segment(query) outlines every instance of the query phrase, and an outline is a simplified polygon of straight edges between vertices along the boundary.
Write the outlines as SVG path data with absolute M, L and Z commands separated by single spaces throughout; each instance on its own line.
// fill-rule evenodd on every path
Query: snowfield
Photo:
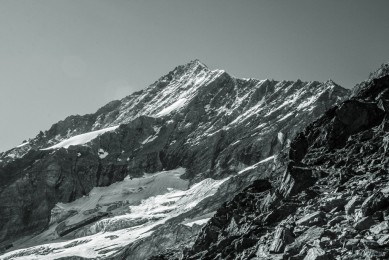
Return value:
M 98 187 L 93 189 L 90 194 L 70 203 L 58 203 L 52 213 L 51 225 L 48 230 L 30 239 L 32 243 L 51 243 L 12 251 L 0 257 L 0 259 L 17 259 L 42 260 L 73 256 L 78 256 L 86 258 L 104 258 L 113 255 L 126 246 L 137 240 L 148 236 L 152 233 L 154 228 L 170 219 L 190 210 L 204 199 L 215 194 L 219 186 L 229 178 L 221 180 L 206 179 L 188 188 L 188 181 L 179 178 L 186 170 L 180 167 L 176 170 L 160 172 L 155 174 L 147 174 L 143 177 L 131 179 L 127 177 L 125 180 L 113 184 L 107 187 Z M 53 231 L 57 225 L 55 217 L 60 213 L 71 210 L 79 212 L 65 221 L 67 226 L 85 219 L 85 211 L 98 208 L 102 212 L 107 211 L 107 207 L 122 200 L 127 203 L 125 207 L 127 211 L 123 213 L 123 208 L 111 211 L 112 217 L 101 219 L 86 228 L 91 235 L 65 241 L 61 237 L 61 242 L 55 241 L 44 241 Z M 184 224 L 188 226 L 205 224 L 210 218 L 206 218 Z M 132 223 L 131 227 L 121 228 Z

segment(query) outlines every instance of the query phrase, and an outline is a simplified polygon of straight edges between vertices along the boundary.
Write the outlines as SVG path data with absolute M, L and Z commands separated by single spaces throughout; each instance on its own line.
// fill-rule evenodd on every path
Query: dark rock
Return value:
M 375 223 L 372 217 L 370 216 L 366 216 L 368 217 L 364 217 L 357 222 L 354 226 L 355 229 L 360 231 L 369 229 L 371 226 L 375 224 Z
M 61 237 L 66 235 L 80 228 L 97 221 L 98 220 L 108 215 L 108 213 L 104 212 L 99 212 L 99 213 L 93 216 L 91 216 L 77 223 L 67 226 L 64 222 L 59 225 L 58 226 L 56 229 L 57 234 Z
M 326 212 L 328 212 L 335 208 L 338 208 L 338 210 L 343 209 L 345 205 L 348 202 L 343 198 L 332 198 L 323 202 L 321 206 Z
M 378 242 L 370 239 L 362 239 L 361 241 L 365 247 L 372 249 L 380 248 L 378 247 L 381 246 L 377 243 Z
M 320 238 L 324 235 L 325 231 L 324 228 L 317 227 L 313 226 L 308 229 L 302 234 L 296 238 L 295 242 L 292 243 L 286 246 L 285 250 L 285 254 L 289 256 L 295 255 L 298 254 L 303 246 L 308 243 L 312 243 L 316 240 L 320 240 Z
M 355 250 L 357 247 L 360 241 L 360 239 L 348 239 L 345 245 L 345 247 L 349 250 Z
M 370 184 L 366 185 L 365 189 L 368 191 L 373 191 L 375 187 L 375 184 L 373 183 L 368 183 Z
M 329 221 L 328 222 L 328 226 L 333 226 L 347 219 L 343 216 L 337 216 L 335 217 Z
M 314 226 L 319 226 L 325 223 L 325 215 L 324 213 L 320 211 L 317 211 L 310 214 L 309 214 L 298 220 L 296 222 L 297 225 Z
M 290 166 L 287 171 L 285 171 L 281 185 L 279 189 L 280 193 L 285 197 L 296 194 L 307 188 L 311 186 L 316 182 L 318 178 L 314 175 L 312 170 L 308 168 L 304 168 L 295 166 Z
M 389 207 L 389 198 L 385 196 L 382 192 L 378 191 L 372 195 L 367 198 L 363 203 L 361 207 L 361 209 L 363 216 L 373 215 L 376 211 Z
M 293 242 L 294 241 L 294 237 L 292 232 L 291 232 L 289 228 L 282 227 L 278 227 L 275 232 L 273 240 L 269 249 L 269 252 L 274 253 L 282 253 L 284 250 L 286 245 L 287 245 Z

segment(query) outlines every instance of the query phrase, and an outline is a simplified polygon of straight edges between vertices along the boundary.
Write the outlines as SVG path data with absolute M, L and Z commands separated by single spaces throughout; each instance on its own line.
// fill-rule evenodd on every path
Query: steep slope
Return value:
M 270 165 L 272 160 L 260 162 L 274 155 L 288 145 L 297 132 L 329 108 L 343 100 L 350 92 L 330 81 L 322 83 L 315 82 L 238 79 L 220 70 L 211 70 L 197 60 L 179 66 L 144 90 L 133 94 L 119 101 L 113 101 L 93 114 L 69 117 L 55 124 L 51 128 L 24 144 L 0 155 L 0 240 L 2 245 L 12 249 L 39 244 L 34 236 L 47 231 L 45 242 L 71 239 L 91 234 L 87 229 L 97 221 L 129 213 L 128 208 L 136 205 L 140 200 L 120 204 L 120 199 L 96 204 L 86 213 L 78 208 L 66 207 L 59 203 L 70 203 L 91 193 L 94 187 L 101 187 L 124 181 L 126 177 L 143 179 L 145 174 L 172 170 L 182 167 L 186 169 L 181 178 L 189 180 L 189 187 L 177 186 L 169 192 L 190 190 L 197 183 L 208 179 L 222 182 L 220 189 L 231 188 L 219 198 L 210 195 L 208 200 L 200 201 L 176 215 L 170 215 L 168 223 L 175 225 L 179 223 L 187 224 L 183 217 L 202 223 L 213 214 L 217 207 L 241 189 L 251 180 L 257 178 L 257 169 Z M 152 254 L 147 239 L 156 239 L 160 225 L 145 237 L 145 249 L 138 249 Z M 146 199 L 165 194 L 165 189 L 141 195 L 136 191 L 138 197 Z M 106 256 L 119 252 L 121 248 L 109 251 Z M 63 216 L 57 219 L 59 205 Z M 193 234 L 198 234 L 196 227 Z M 131 252 L 138 251 L 133 247 Z
M 289 162 L 282 178 L 265 181 L 255 182 L 230 201 L 222 206 L 201 231 L 193 247 L 187 251 L 184 259 L 370 259 L 389 259 L 389 189 L 388 158 L 389 76 L 386 63 L 366 81 L 357 86 L 351 98 L 331 109 L 295 137 L 291 144 L 289 154 Z M 175 259 L 174 254 L 166 254 L 159 259 Z

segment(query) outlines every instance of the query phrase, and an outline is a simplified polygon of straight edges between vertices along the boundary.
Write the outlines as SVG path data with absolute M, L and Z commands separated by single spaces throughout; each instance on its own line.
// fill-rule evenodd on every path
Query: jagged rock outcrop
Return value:
M 17 241 L 24 236 L 44 234 L 54 225 L 66 222 L 65 226 L 78 227 L 63 235 L 66 240 L 94 234 L 101 230 L 81 217 L 92 212 L 93 214 L 108 213 L 107 217 L 128 213 L 125 209 L 136 204 L 121 203 L 99 204 L 85 212 L 62 211 L 58 203 L 69 203 L 88 196 L 95 187 L 105 187 L 124 180 L 126 176 L 141 178 L 144 173 L 153 173 L 185 167 L 186 171 L 182 178 L 189 180 L 191 186 L 208 178 L 222 180 L 235 176 L 223 183 L 215 194 L 167 222 L 176 228 L 184 219 L 193 219 L 211 215 L 225 202 L 241 191 L 243 187 L 255 179 L 268 177 L 268 173 L 258 174 L 264 159 L 270 158 L 289 146 L 290 142 L 296 134 L 325 111 L 346 98 L 350 92 L 331 81 L 323 82 L 282 81 L 247 79 L 238 79 L 221 70 L 211 70 L 197 60 L 179 66 L 144 90 L 135 93 L 121 100 L 111 102 L 93 114 L 69 117 L 55 124 L 47 131 L 40 133 L 33 139 L 0 155 L 0 245 L 7 248 L 12 244 L 14 248 L 36 245 Z M 294 194 L 310 185 L 324 173 L 296 165 L 285 177 L 286 189 L 276 196 L 266 197 L 270 204 L 260 205 L 265 212 L 271 203 L 277 204 L 282 193 Z M 153 244 L 160 244 L 163 248 L 174 247 L 175 237 L 167 234 L 164 244 L 156 226 L 148 237 L 142 238 L 143 244 L 131 244 L 132 252 L 122 248 L 99 251 L 101 257 L 107 257 L 117 253 L 123 257 L 130 254 L 148 256 L 156 253 Z M 276 215 L 283 216 L 295 208 L 291 202 L 280 207 L 266 219 L 273 222 Z M 136 224 L 141 225 L 142 219 L 126 223 L 115 221 L 115 225 L 129 228 Z M 367 127 L 370 122 L 368 118 L 356 126 L 351 123 L 349 131 Z M 192 228 L 190 235 L 181 235 L 187 239 L 193 239 L 200 228 Z M 297 154 L 303 154 L 300 143 L 292 145 Z M 303 178 L 304 184 L 299 181 L 299 171 L 306 171 L 308 175 Z M 55 240 L 58 234 L 53 231 L 45 243 Z M 384 116 L 380 109 L 374 112 L 378 118 Z M 251 245 L 252 240 L 244 240 L 243 246 Z M 256 197 L 262 197 L 261 192 L 253 192 Z M 162 194 L 149 193 L 149 197 Z
M 247 189 L 233 199 L 240 205 L 228 204 L 211 219 L 202 230 L 193 246 L 185 254 L 184 259 L 389 259 L 388 235 L 389 205 L 388 141 L 389 136 L 387 127 L 389 115 L 386 104 L 389 99 L 389 84 L 388 65 L 383 65 L 369 80 L 357 86 L 350 99 L 327 111 L 323 116 L 308 126 L 291 141 L 288 166 L 282 178 L 273 178 L 272 189 L 253 198 Z M 235 208 L 239 208 L 239 220 L 232 229 L 228 229 L 231 225 L 227 218 Z M 232 249 L 235 245 L 240 245 L 244 241 L 251 241 L 243 247 Z M 251 205 L 258 205 L 254 209 Z M 228 241 L 227 247 L 224 241 Z

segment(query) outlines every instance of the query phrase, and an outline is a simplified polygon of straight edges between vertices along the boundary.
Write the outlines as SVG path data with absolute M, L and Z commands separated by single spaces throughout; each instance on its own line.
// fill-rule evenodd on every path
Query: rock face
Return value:
M 271 178 L 272 188 L 253 197 L 249 187 L 231 201 L 239 201 L 239 217 L 231 233 L 229 215 L 237 206 L 227 203 L 224 209 L 218 212 L 203 228 L 192 247 L 185 252 L 184 259 L 389 259 L 388 237 L 389 203 L 388 143 L 389 137 L 388 129 L 389 74 L 388 65 L 383 65 L 377 72 L 373 73 L 369 79 L 356 87 L 351 98 L 330 109 L 296 136 L 291 143 L 287 168 L 282 178 Z M 238 246 L 244 241 L 251 241 L 237 251 Z
M 116 217 L 130 213 L 127 209 L 142 202 L 126 195 L 126 201 L 115 200 L 107 204 L 90 202 L 97 207 L 84 210 L 66 207 L 73 202 L 92 198 L 91 192 L 124 181 L 127 175 L 137 181 L 145 174 L 172 170 L 182 167 L 186 169 L 181 178 L 188 180 L 189 187 L 195 187 L 196 183 L 207 180 L 223 181 L 198 204 L 189 206 L 166 222 L 154 228 L 147 236 L 125 248 L 121 247 L 99 251 L 101 258 L 117 256 L 133 259 L 144 259 L 171 247 L 174 256 L 182 253 L 174 247 L 181 236 L 182 248 L 192 244 L 202 224 L 182 227 L 182 223 L 207 219 L 217 212 L 200 236 L 204 237 L 204 242 L 196 242 L 191 252 L 204 251 L 210 246 L 234 252 L 238 247 L 242 254 L 254 246 L 259 238 L 270 230 L 260 225 L 276 225 L 284 218 L 293 213 L 302 202 L 293 197 L 314 198 L 320 191 L 314 190 L 301 194 L 329 172 L 312 167 L 328 160 L 326 154 L 320 155 L 322 150 L 340 149 L 350 144 L 349 137 L 358 134 L 365 142 L 377 136 L 376 132 L 369 132 L 372 126 L 383 127 L 382 121 L 386 114 L 386 96 L 378 93 L 366 101 L 362 90 L 351 100 L 335 108 L 330 108 L 347 98 L 350 92 L 331 81 L 323 82 L 282 81 L 247 79 L 238 79 L 221 70 L 211 70 L 196 59 L 185 65 L 179 66 L 143 90 L 108 104 L 93 114 L 69 117 L 19 146 L 0 154 L 0 247 L 10 250 L 38 244 L 31 240 L 50 242 L 61 236 L 68 240 L 94 234 L 102 230 L 125 229 L 144 224 L 145 220 L 119 221 Z M 166 189 L 184 190 L 183 186 L 177 185 L 145 194 L 143 186 L 129 192 L 146 199 L 165 194 Z M 284 171 L 284 156 L 290 145 L 292 149 L 289 156 L 296 163 L 288 165 L 280 189 L 270 176 Z M 281 251 L 291 240 L 295 227 L 291 226 L 279 234 L 279 245 L 274 245 L 274 251 Z M 368 213 L 386 207 L 380 196 L 366 205 Z M 298 132 L 329 109 L 328 113 L 291 142 Z M 224 229 L 226 234 L 221 245 L 212 245 L 220 239 L 215 234 Z M 351 178 L 363 169 L 351 168 L 344 178 Z M 357 147 L 355 153 L 371 153 L 368 147 Z M 115 225 L 110 229 L 106 224 L 111 217 L 115 217 Z M 256 179 L 263 179 L 255 182 L 242 193 L 243 188 Z M 241 210 L 229 213 L 232 204 Z M 251 221 L 259 224 L 255 226 L 241 224 Z M 231 233 L 240 238 L 236 241 L 227 235 Z M 18 239 L 32 236 L 28 243 Z M 152 223 L 161 217 L 153 215 Z M 88 245 L 77 240 L 73 244 Z M 16 254 L 28 255 L 28 250 Z M 232 199 L 237 193 L 240 199 Z M 76 256 L 80 252 L 70 252 Z M 224 203 L 233 200 L 218 209 Z

